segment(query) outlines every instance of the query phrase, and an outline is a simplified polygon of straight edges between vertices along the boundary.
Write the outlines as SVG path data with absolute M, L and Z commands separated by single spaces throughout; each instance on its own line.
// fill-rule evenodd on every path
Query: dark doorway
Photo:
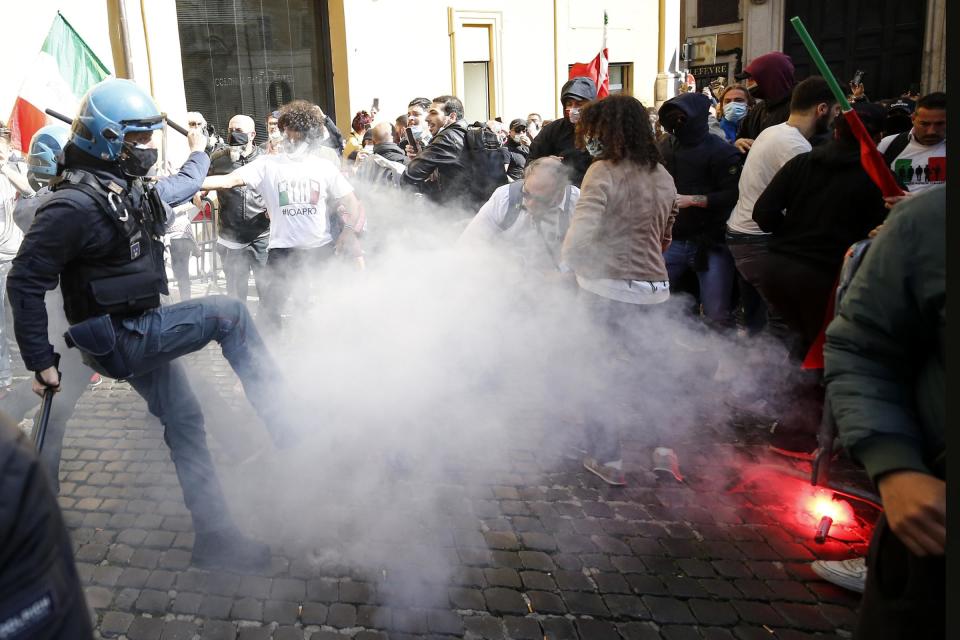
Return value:
M 927 0 L 850 0 L 842 2 L 826 0 L 786 0 L 786 22 L 784 30 L 784 52 L 791 56 L 795 64 L 797 77 L 801 79 L 817 72 L 789 21 L 794 15 L 801 18 L 840 84 L 845 88 L 858 69 L 864 71 L 863 82 L 866 94 L 872 100 L 901 96 L 912 84 L 920 84 Z
M 301 98 L 319 104 L 326 114 L 335 119 L 327 0 L 176 0 L 186 103 L 188 110 L 201 112 L 222 135 L 230 118 L 240 113 L 254 117 L 259 143 L 266 138 L 265 117 L 285 101 Z

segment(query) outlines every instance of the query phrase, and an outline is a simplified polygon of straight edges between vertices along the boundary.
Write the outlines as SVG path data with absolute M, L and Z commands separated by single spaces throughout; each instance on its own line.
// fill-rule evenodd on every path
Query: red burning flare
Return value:
M 815 527 L 824 516 L 830 517 L 835 525 L 848 526 L 855 524 L 854 512 L 850 504 L 844 500 L 834 500 L 832 492 L 827 490 L 811 488 L 800 496 L 800 513 L 802 518 L 810 522 Z

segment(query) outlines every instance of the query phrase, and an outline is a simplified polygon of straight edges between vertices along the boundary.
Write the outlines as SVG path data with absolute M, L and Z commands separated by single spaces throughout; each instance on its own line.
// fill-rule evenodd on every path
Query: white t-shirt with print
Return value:
M 908 135 L 908 144 L 892 163 L 891 168 L 895 175 L 910 192 L 919 192 L 946 182 L 947 167 L 946 160 L 946 140 L 941 141 L 938 145 L 923 145 L 916 141 L 911 131 Z M 883 154 L 898 134 L 884 137 L 878 145 L 878 151 Z
M 337 200 L 353 192 L 353 188 L 333 163 L 328 160 L 309 155 L 296 155 L 280 154 L 264 156 L 237 169 L 236 173 L 246 184 L 262 194 L 270 220 L 270 239 L 268 248 L 295 248 L 302 249 L 323 247 L 332 241 L 326 210 L 326 200 L 328 196 Z
M 739 182 L 739 197 L 727 223 L 728 229 L 738 233 L 754 235 L 766 235 L 752 219 L 752 215 L 755 204 L 776 173 L 791 159 L 797 155 L 811 150 L 812 146 L 797 128 L 784 122 L 763 130 L 755 140 L 748 153 Z

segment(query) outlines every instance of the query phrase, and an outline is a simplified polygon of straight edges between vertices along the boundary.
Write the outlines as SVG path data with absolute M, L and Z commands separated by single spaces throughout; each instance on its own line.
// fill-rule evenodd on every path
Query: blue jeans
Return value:
M 706 271 L 696 271 L 700 290 L 700 300 L 705 318 L 714 326 L 728 328 L 734 325 L 732 297 L 736 271 L 733 258 L 726 246 L 721 244 L 706 249 Z M 663 255 L 671 284 L 671 292 L 675 291 L 676 283 L 687 271 L 696 269 L 696 257 L 701 248 L 700 242 L 687 240 L 674 240 Z
M 205 347 L 213 339 L 220 344 L 223 354 L 241 381 L 248 399 L 265 423 L 278 446 L 289 446 L 297 439 L 295 434 L 278 415 L 283 406 L 283 386 L 280 372 L 266 348 L 243 302 L 223 296 L 213 296 L 157 308 L 135 317 L 113 320 L 116 331 L 116 350 L 132 373 L 125 379 L 146 401 L 150 412 L 164 424 L 164 439 L 170 449 L 187 507 L 191 511 L 195 532 L 205 532 L 232 526 L 232 521 L 207 446 L 202 411 L 182 365 L 175 359 Z M 91 364 L 105 375 L 109 375 L 93 358 Z

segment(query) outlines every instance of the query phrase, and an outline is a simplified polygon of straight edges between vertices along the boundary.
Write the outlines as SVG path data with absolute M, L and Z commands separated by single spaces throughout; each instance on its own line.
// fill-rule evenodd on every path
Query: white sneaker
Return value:
M 822 579 L 846 589 L 860 593 L 864 592 L 867 574 L 866 560 L 865 556 L 839 561 L 826 561 L 820 560 L 814 561 L 811 565 L 812 570 Z

